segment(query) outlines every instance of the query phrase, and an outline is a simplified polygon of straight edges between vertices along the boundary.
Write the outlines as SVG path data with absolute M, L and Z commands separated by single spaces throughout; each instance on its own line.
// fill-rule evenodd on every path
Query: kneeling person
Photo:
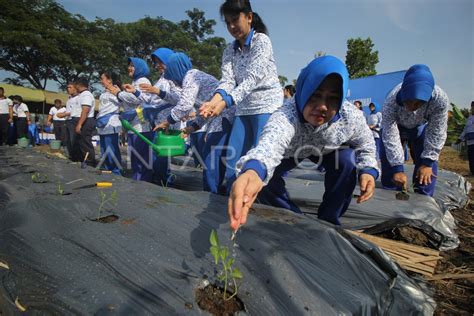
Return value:
M 307 158 L 325 167 L 325 193 L 317 214 L 319 218 L 338 225 L 340 216 L 348 209 L 358 177 L 362 195 L 357 199 L 359 203 L 369 200 L 374 192 L 375 180 L 378 176 L 374 139 L 369 128 L 365 123 L 362 112 L 345 100 L 349 81 L 347 69 L 339 59 L 331 56 L 324 56 L 314 60 L 302 70 L 297 81 L 296 96 L 274 113 L 267 123 L 257 146 L 240 159 L 237 165 L 239 176 L 233 186 L 229 200 L 229 215 L 231 228 L 235 230 L 246 221 L 248 212 L 258 193 L 259 202 L 300 212 L 299 208 L 289 198 L 282 175 L 297 166 L 298 162 Z

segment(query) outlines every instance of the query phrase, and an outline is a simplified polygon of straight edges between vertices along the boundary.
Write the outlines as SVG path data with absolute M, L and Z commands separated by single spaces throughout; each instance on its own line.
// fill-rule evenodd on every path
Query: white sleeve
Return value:
M 399 130 L 397 124 L 397 115 L 396 108 L 399 106 L 396 101 L 396 92 L 388 97 L 384 104 L 383 108 L 382 119 L 382 140 L 386 151 L 387 159 L 392 167 L 399 166 L 404 164 L 404 150 L 401 142 Z
M 174 121 L 179 122 L 183 118 L 187 116 L 193 110 L 196 99 L 199 92 L 199 83 L 193 75 L 189 75 L 184 78 L 182 91 L 181 96 L 177 104 L 171 111 L 171 116 Z
M 271 179 L 276 168 L 281 162 L 284 157 L 285 151 L 290 145 L 292 140 L 296 133 L 298 121 L 295 106 L 293 102 L 289 102 L 272 114 L 265 126 L 261 135 L 257 146 L 249 151 L 246 155 L 240 158 L 236 165 L 236 173 L 239 174 L 245 165 L 245 163 L 251 160 L 257 160 L 265 166 L 267 174 L 263 182 L 267 185 L 270 179 Z
M 232 62 L 233 61 L 234 49 L 232 43 L 224 50 L 223 54 L 221 68 L 221 79 L 219 85 L 216 90 L 224 90 L 228 94 L 234 89 L 236 85 Z
M 250 51 L 250 61 L 245 70 L 245 77 L 239 85 L 228 94 L 231 96 L 235 104 L 238 104 L 251 93 L 268 73 L 268 63 L 272 56 L 272 45 L 270 39 L 266 36 L 259 36 L 257 40 L 252 45 Z
M 449 100 L 445 92 L 439 88 L 435 86 L 435 96 L 429 104 L 428 124 L 426 128 L 424 146 L 421 156 L 422 159 L 428 159 L 432 161 L 438 161 L 440 153 L 443 147 L 447 137 L 448 110 L 449 106 Z

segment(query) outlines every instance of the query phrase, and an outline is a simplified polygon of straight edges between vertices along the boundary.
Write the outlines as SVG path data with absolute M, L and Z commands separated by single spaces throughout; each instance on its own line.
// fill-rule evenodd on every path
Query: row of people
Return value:
M 7 98 L 4 94 L 4 88 L 0 86 L 0 146 L 10 144 L 16 140 L 16 138 L 28 138 L 28 127 L 31 123 L 30 114 L 28 107 L 23 101 L 22 97 L 18 95 L 14 95 Z M 9 135 L 8 133 L 9 129 L 16 135 L 15 139 L 8 141 Z
M 133 85 L 125 85 L 122 92 L 119 86 L 106 87 L 121 102 L 130 104 L 131 120 L 142 132 L 151 134 L 153 128 L 141 118 L 146 111 L 146 104 L 152 104 L 151 95 L 168 106 L 165 119 L 157 119 L 155 129 L 165 129 L 185 118 L 192 111 L 198 109 L 200 114 L 191 124 L 189 131 L 195 131 L 207 121 L 208 146 L 212 149 L 222 141 L 228 150 L 219 153 L 226 163 L 224 178 L 214 177 L 217 186 L 211 192 L 219 192 L 219 184 L 225 184 L 224 193 L 230 194 L 229 213 L 234 228 L 244 222 L 245 213 L 259 193 L 259 202 L 299 211 L 286 192 L 283 176 L 303 159 L 309 158 L 325 169 L 325 192 L 318 217 L 338 225 L 339 218 L 347 210 L 358 178 L 362 192 L 357 202 L 364 202 L 372 197 L 379 172 L 376 153 L 376 137 L 381 148 L 382 184 L 389 189 L 406 188 L 408 182 L 403 167 L 403 150 L 400 139 L 400 131 L 405 132 L 415 145 L 415 171 L 413 177 L 416 192 L 432 196 L 436 180 L 438 156 L 446 138 L 448 101 L 446 94 L 434 84 L 434 78 L 426 65 L 415 65 L 408 70 L 403 82 L 393 90 L 384 103 L 380 130 L 380 114 L 373 118 L 372 131 L 365 122 L 364 115 L 345 99 L 348 86 L 347 68 L 341 61 L 331 56 L 318 57 L 302 70 L 296 84 L 296 94 L 283 105 L 283 94 L 279 82 L 270 39 L 266 34 L 266 28 L 258 15 L 252 11 L 249 1 L 227 0 L 221 7 L 221 13 L 230 33 L 236 39 L 224 49 L 222 61 L 222 76 L 219 82 L 211 76 L 192 68 L 191 62 L 185 54 L 171 52 L 164 58 L 157 57 L 164 72 L 156 84 L 152 87 L 145 75 L 139 76 L 144 60 L 130 59 L 129 71 L 134 77 Z M 215 166 L 204 166 L 221 174 L 222 170 Z M 220 135 L 212 138 L 213 123 Z M 139 147 L 130 142 L 128 147 Z M 237 174 L 240 178 L 234 185 Z M 140 152 L 142 158 L 147 152 Z

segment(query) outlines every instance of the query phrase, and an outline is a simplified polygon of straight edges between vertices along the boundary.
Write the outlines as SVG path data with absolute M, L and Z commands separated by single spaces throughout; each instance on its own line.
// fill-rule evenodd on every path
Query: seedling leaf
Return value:
M 212 229 L 210 237 L 210 242 L 212 246 L 217 247 L 219 243 L 217 233 L 214 229 L 213 231 Z

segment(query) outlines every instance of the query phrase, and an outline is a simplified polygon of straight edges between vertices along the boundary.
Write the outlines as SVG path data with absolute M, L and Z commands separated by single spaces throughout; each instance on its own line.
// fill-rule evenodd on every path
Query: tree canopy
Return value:
M 352 39 L 354 38 L 348 39 L 347 43 L 346 64 L 351 79 L 356 78 L 364 77 L 377 74 L 376 69 L 376 65 L 379 61 L 378 56 L 378 50 L 373 51 L 374 45 L 370 37 L 364 40 L 360 38 Z
M 79 15 L 71 14 L 53 0 L 1 0 L 0 8 L 0 68 L 15 74 L 15 78 L 9 78 L 9 82 L 26 83 L 37 89 L 44 89 L 48 81 L 55 81 L 64 89 L 67 83 L 81 76 L 85 76 L 92 82 L 98 82 L 100 70 L 116 70 L 127 82 L 127 57 L 139 57 L 149 61 L 151 53 L 159 47 L 168 47 L 178 51 L 184 51 L 190 56 L 195 67 L 218 77 L 220 76 L 220 60 L 226 43 L 223 38 L 209 36 L 214 33 L 213 27 L 217 22 L 205 19 L 204 12 L 196 8 L 186 11 L 188 19 L 175 23 L 160 17 L 146 17 L 134 22 L 120 24 L 112 19 L 97 18 L 92 22 Z M 153 72 L 153 79 L 157 78 L 156 72 Z

